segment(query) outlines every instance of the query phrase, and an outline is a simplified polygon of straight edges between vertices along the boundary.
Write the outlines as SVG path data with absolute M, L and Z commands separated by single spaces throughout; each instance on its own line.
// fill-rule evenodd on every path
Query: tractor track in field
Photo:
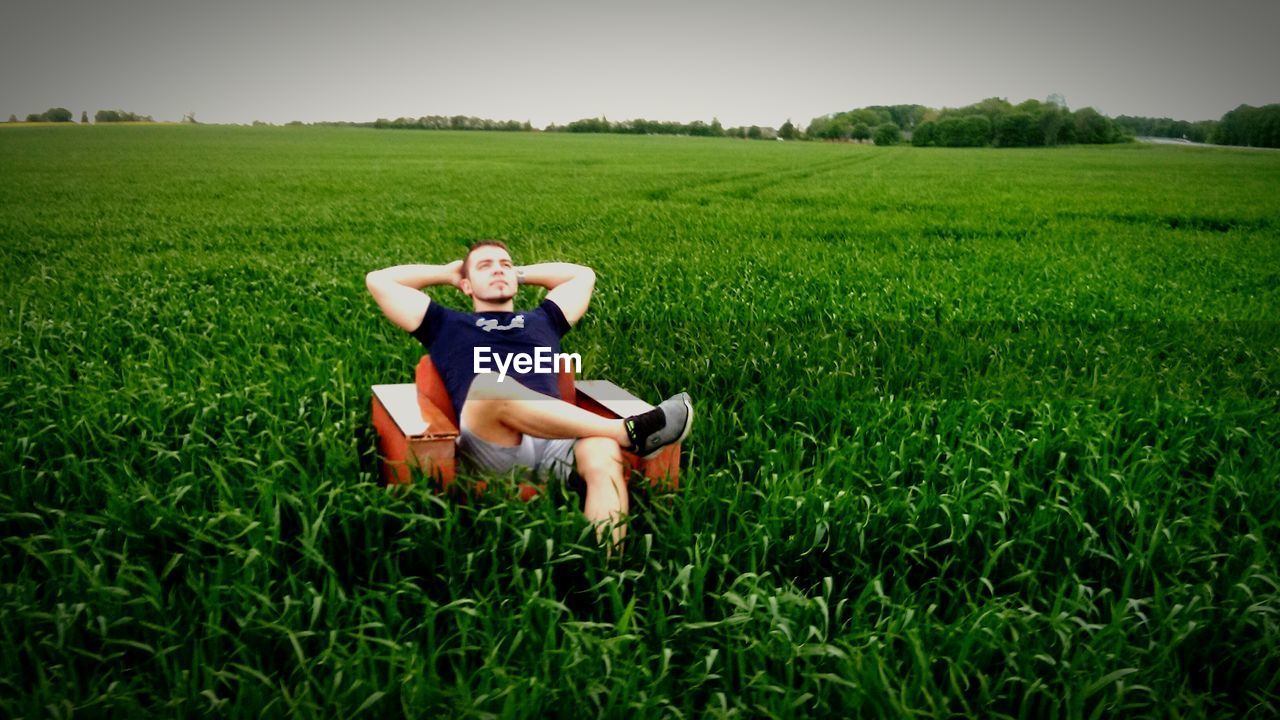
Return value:
M 650 200 L 659 202 L 678 199 L 689 194 L 696 194 L 727 185 L 738 184 L 722 194 L 739 199 L 754 199 L 760 191 L 788 183 L 802 181 L 833 172 L 863 165 L 873 165 L 883 161 L 886 155 L 866 155 L 839 158 L 812 165 L 780 171 L 762 170 L 730 174 L 705 180 L 675 184 L 646 192 L 645 197 Z

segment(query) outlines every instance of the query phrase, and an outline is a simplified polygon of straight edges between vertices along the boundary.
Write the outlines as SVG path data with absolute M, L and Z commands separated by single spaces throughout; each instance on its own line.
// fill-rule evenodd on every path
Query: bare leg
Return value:
M 626 533 L 626 525 L 620 524 L 621 518 L 629 512 L 629 498 L 619 444 L 613 439 L 601 437 L 590 437 L 579 440 L 574 447 L 577 469 L 585 482 L 587 491 L 584 510 L 585 517 L 597 527 L 597 540 L 602 540 L 605 529 L 612 523 L 612 540 L 609 551 L 620 547 Z
M 496 373 L 478 374 L 472 384 L 463 407 L 460 420 L 480 439 L 499 445 L 514 446 L 520 444 L 522 434 L 543 438 L 605 438 L 619 445 L 628 445 L 623 420 L 605 418 L 566 402 L 549 397 L 528 388 L 510 378 L 498 383 Z

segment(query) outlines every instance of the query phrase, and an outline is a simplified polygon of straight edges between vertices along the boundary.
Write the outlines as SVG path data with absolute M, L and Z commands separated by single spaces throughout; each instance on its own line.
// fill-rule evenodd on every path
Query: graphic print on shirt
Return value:
M 499 325 L 497 319 L 476 318 L 476 326 L 487 332 L 498 330 L 523 329 L 525 327 L 523 315 L 518 315 L 512 319 L 508 325 Z

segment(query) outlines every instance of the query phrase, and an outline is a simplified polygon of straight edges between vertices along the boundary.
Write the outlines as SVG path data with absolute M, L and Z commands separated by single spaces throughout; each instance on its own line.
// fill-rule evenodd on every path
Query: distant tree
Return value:
M 1033 99 L 1029 99 L 1012 107 L 1010 112 L 1024 112 L 1037 117 L 1044 107 L 1044 104 L 1037 100 Z
M 711 127 L 702 121 L 694 121 L 687 126 L 688 135 L 702 137 L 711 137 L 713 134 Z
M 985 116 L 978 115 L 965 118 L 965 127 L 968 146 L 979 147 L 989 145 L 991 141 L 992 133 L 992 125 L 990 119 Z
M 762 131 L 759 126 L 753 125 L 748 129 L 747 134 L 748 139 L 755 139 L 757 140 L 762 138 Z
M 1243 104 L 1223 115 L 1211 140 L 1218 144 L 1260 147 L 1280 147 L 1280 104 L 1274 104 L 1258 107 Z
M 1186 136 L 1190 140 L 1196 142 L 1208 143 L 1219 122 L 1208 119 L 1207 121 L 1199 121 L 1191 123 Z
M 72 122 L 74 118 L 73 114 L 65 108 L 50 108 L 43 113 L 35 114 L 37 113 L 28 114 L 26 118 L 26 122 Z
M 1187 125 L 1187 123 L 1179 123 L 1168 118 L 1155 118 L 1121 115 L 1112 119 L 1123 131 L 1136 136 L 1145 136 L 1178 138 L 1182 137 L 1178 125 Z
M 9 117 L 8 122 L 13 123 L 20 122 L 15 114 L 11 114 Z
M 152 117 L 140 115 L 136 113 L 120 110 L 100 110 L 95 112 L 95 122 L 101 123 L 122 122 L 153 122 Z
M 829 138 L 828 133 L 832 123 L 831 117 L 826 116 L 820 116 L 812 119 L 804 133 L 810 138 Z
M 1074 122 L 1077 142 L 1089 144 L 1101 144 L 1119 142 L 1123 137 L 1113 122 L 1090 107 L 1085 107 L 1072 113 Z
M 42 113 L 37 114 L 35 113 L 29 114 L 26 118 L 27 122 L 73 122 L 73 114 L 68 110 L 64 108 L 51 108 Z
M 931 146 L 937 144 L 937 123 L 933 121 L 925 121 L 916 126 L 912 134 L 912 146 L 921 147 Z
M 859 124 L 867 125 L 868 127 L 877 126 L 886 122 L 892 122 L 893 120 L 890 113 L 880 105 L 876 107 L 869 107 L 852 110 L 840 114 L 850 125 L 855 127 Z
M 966 116 L 955 116 L 945 117 L 937 123 L 936 144 L 946 147 L 980 147 L 989 144 L 991 132 L 991 122 L 985 115 L 974 114 Z
M 80 119 L 81 124 L 89 124 L 89 119 L 87 111 L 82 111 L 81 121 Z
M 605 133 L 610 132 L 611 128 L 607 119 L 603 118 L 594 118 L 582 119 L 570 122 L 567 127 L 567 131 L 575 133 Z
M 894 105 L 892 106 L 871 106 L 867 109 L 875 111 L 882 116 L 886 114 L 891 122 L 901 129 L 910 130 L 927 118 L 923 117 L 929 109 L 921 105 Z M 881 122 L 876 125 L 884 124 Z
M 1040 135 L 1040 143 L 1049 146 L 1074 143 L 1074 133 L 1070 114 L 1065 107 L 1052 103 L 1042 105 L 1037 119 L 1037 123 Z
M 865 122 L 859 122 L 851 127 L 850 137 L 855 140 L 860 142 L 868 140 L 871 138 L 871 129 Z
M 1040 132 L 1036 116 L 1029 112 L 1018 110 L 1000 116 L 993 124 L 994 144 L 999 147 L 1022 147 L 1042 144 L 1043 137 Z
M 946 147 L 981 147 L 985 145 L 991 145 L 991 120 L 987 119 L 987 115 L 979 114 L 951 115 L 938 121 L 936 140 L 937 144 Z
M 957 147 L 971 147 L 990 145 L 993 138 L 992 129 L 1006 116 L 1016 110 L 1006 99 L 998 97 L 989 97 L 977 103 L 954 109 L 945 109 L 940 113 L 938 145 Z M 964 123 L 950 122 L 953 120 L 964 120 Z
M 955 116 L 950 116 L 939 120 L 936 127 L 935 142 L 939 147 L 957 147 L 965 144 L 965 137 L 964 118 Z
M 878 146 L 886 146 L 895 145 L 899 143 L 901 139 L 901 132 L 898 126 L 892 123 L 885 123 L 876 128 L 874 135 L 874 143 Z
M 986 116 L 990 121 L 994 122 L 997 117 L 1001 116 L 1013 111 L 1013 107 L 1006 99 L 997 97 L 987 98 L 964 109 L 968 111 L 964 114 L 981 114 Z
M 719 137 L 723 136 L 725 133 L 724 128 L 718 118 L 713 118 L 710 128 L 712 136 Z
M 799 136 L 799 132 L 789 117 L 779 130 L 779 137 L 785 140 L 796 140 Z
M 1251 124 L 1251 116 L 1257 108 L 1246 104 L 1242 104 L 1224 114 L 1221 119 L 1212 139 L 1213 144 L 1247 146 L 1246 127 Z

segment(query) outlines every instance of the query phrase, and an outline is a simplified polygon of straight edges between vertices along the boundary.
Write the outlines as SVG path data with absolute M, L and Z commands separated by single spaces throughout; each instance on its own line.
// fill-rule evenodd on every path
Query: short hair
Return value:
M 510 251 L 503 241 L 495 240 L 481 240 L 472 244 L 464 258 L 460 273 L 461 278 L 466 279 L 469 274 L 468 270 L 470 255 L 477 249 L 488 246 L 497 247 L 505 251 L 510 255 Z

